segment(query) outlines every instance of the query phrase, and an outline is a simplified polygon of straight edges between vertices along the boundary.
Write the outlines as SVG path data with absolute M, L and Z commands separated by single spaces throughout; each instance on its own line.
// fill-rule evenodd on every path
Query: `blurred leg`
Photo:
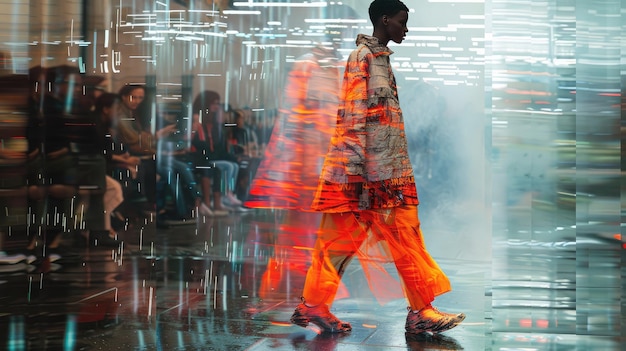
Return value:
M 105 210 L 104 221 L 106 230 L 112 230 L 111 225 L 111 215 L 114 210 L 123 202 L 123 191 L 120 183 L 111 177 L 106 176 L 106 191 L 103 199 Z
M 417 206 L 403 206 L 392 209 L 369 211 L 372 215 L 372 231 L 378 238 L 385 241 L 404 285 L 406 295 L 413 310 L 419 310 L 431 303 L 435 297 L 451 290 L 450 282 L 444 273 L 427 251 L 424 242 L 420 227 Z
M 346 268 L 363 242 L 368 231 L 357 219 L 354 213 L 348 212 L 346 213 L 325 213 L 322 218 L 320 229 L 313 253 L 311 266 L 308 271 L 303 294 L 307 305 L 312 306 L 323 304 L 331 305 L 337 292 L 341 278 Z

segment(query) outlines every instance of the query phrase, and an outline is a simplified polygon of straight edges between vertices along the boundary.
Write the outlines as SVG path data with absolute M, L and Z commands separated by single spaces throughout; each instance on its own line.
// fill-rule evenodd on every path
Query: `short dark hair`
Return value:
M 369 16 L 372 23 L 375 26 L 382 16 L 394 16 L 398 13 L 405 10 L 408 14 L 409 10 L 408 7 L 400 0 L 373 0 L 369 7 Z

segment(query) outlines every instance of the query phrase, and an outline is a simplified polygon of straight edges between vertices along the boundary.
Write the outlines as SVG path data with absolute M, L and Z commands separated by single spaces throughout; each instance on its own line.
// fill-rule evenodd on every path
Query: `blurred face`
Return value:
M 404 40 L 405 36 L 408 31 L 407 25 L 408 19 L 408 13 L 405 11 L 401 11 L 391 17 L 387 16 L 383 16 L 383 21 L 386 25 L 387 34 L 390 39 L 395 43 L 400 44 Z
M 118 109 L 119 100 L 115 100 L 112 105 L 108 107 L 103 107 L 102 112 L 102 116 L 104 121 L 113 124 L 111 125 L 116 125 L 119 119 L 119 115 L 116 112 Z
M 243 114 L 240 113 L 236 115 L 235 123 L 240 127 L 244 127 L 245 123 L 245 119 Z
M 145 93 L 143 89 L 144 88 L 137 88 L 133 90 L 132 90 L 129 95 L 123 96 L 122 95 L 122 100 L 125 106 L 131 110 L 136 110 L 137 108 L 145 98 Z
M 200 121 L 200 114 L 195 112 L 192 118 L 194 123 L 202 122 L 203 123 L 212 123 L 212 116 L 215 116 L 216 119 L 220 119 L 222 114 L 220 113 L 221 111 L 219 99 L 209 103 L 209 105 L 202 111 L 202 121 Z
M 215 100 L 209 105 L 209 109 L 211 113 L 213 113 L 217 112 L 220 108 L 219 100 Z

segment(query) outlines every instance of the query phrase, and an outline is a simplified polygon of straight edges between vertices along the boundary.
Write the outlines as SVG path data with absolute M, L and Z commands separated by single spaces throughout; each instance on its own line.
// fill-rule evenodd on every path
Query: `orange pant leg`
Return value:
M 367 231 L 362 229 L 361 225 L 353 213 L 325 213 L 322 218 L 321 224 L 312 257 L 312 263 L 307 273 L 303 294 L 308 305 L 326 304 L 331 305 L 337 292 L 341 278 L 347 266 L 353 258 L 365 238 Z
M 386 247 L 393 259 L 404 286 L 405 294 L 412 309 L 417 310 L 424 307 L 433 301 L 435 297 L 451 290 L 450 282 L 445 274 L 426 250 L 420 227 L 417 206 L 404 206 L 396 208 L 368 211 L 371 216 L 371 230 L 378 239 L 386 241 Z
M 450 283 L 445 274 L 426 250 L 421 232 L 417 206 L 404 206 L 396 208 L 362 211 L 356 213 L 324 214 L 312 258 L 312 264 L 307 274 L 303 296 L 309 305 L 325 304 L 331 305 L 341 278 L 346 267 L 357 253 L 362 256 L 368 249 L 361 246 L 369 234 L 373 235 L 366 245 L 372 244 L 379 245 L 379 241 L 383 241 L 384 252 L 382 255 L 393 259 L 403 284 L 405 294 L 412 309 L 419 310 L 433 301 L 435 297 L 451 290 Z M 365 273 L 371 289 L 386 289 L 385 281 L 375 281 L 380 275 Z
M 311 256 L 312 249 L 316 240 L 316 233 L 319 227 L 322 214 L 315 212 L 302 212 L 294 210 L 287 210 L 278 231 L 275 235 L 274 250 L 274 257 L 269 258 L 267 268 L 261 279 L 259 290 L 259 295 L 262 299 L 277 298 L 290 293 L 292 286 L 300 286 L 306 275 Z M 284 278 L 289 273 L 289 286 Z

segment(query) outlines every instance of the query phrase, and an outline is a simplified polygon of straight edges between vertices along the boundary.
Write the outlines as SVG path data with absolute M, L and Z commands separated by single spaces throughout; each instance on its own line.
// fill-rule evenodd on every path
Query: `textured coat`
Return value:
M 323 212 L 339 212 L 380 208 L 387 208 L 418 203 L 411 163 L 409 158 L 403 118 L 399 103 L 395 78 L 392 71 L 389 57 L 393 52 L 374 37 L 361 34 L 357 38 L 357 48 L 351 53 L 346 66 L 342 88 L 340 104 L 337 115 L 337 126 L 328 151 L 322 171 L 320 183 L 312 208 Z

